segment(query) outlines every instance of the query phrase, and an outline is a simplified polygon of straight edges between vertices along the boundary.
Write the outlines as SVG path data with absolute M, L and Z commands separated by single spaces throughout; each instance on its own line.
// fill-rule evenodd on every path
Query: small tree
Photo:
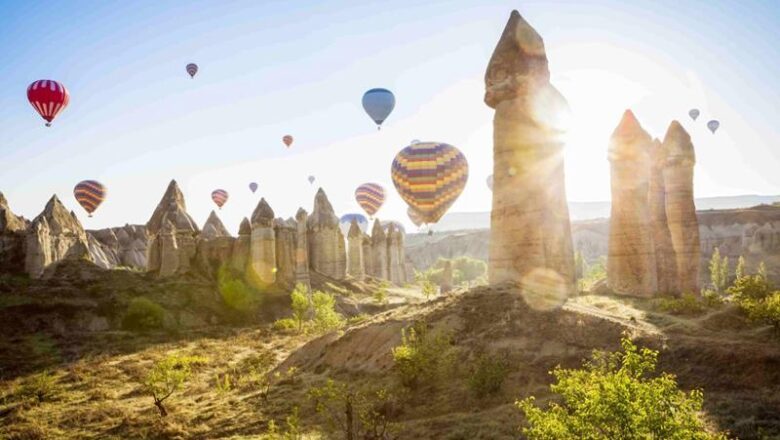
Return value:
M 621 439 L 686 439 L 705 440 L 726 439 L 725 435 L 718 433 L 708 433 L 699 415 L 703 402 L 703 394 L 699 389 L 686 393 L 679 389 L 674 376 L 666 373 L 650 378 L 656 367 L 658 352 L 647 348 L 640 349 L 626 337 L 621 342 L 624 351 L 612 353 L 595 352 L 591 361 L 586 363 L 581 370 L 569 370 L 558 367 L 551 373 L 557 381 L 549 388 L 562 398 L 562 403 L 551 403 L 547 410 L 535 406 L 533 396 L 515 403 L 524 412 L 528 425 L 521 430 L 530 439 L 592 439 L 596 440 Z
M 307 294 L 308 290 L 304 284 L 298 283 L 295 288 L 291 293 L 291 303 L 293 318 L 292 318 L 295 322 L 297 327 L 298 333 L 302 333 L 304 323 L 307 319 L 307 315 L 311 305 Z
M 312 307 L 314 316 L 313 320 L 315 329 L 320 332 L 327 332 L 338 329 L 344 326 L 345 321 L 342 315 L 335 310 L 335 296 L 320 291 L 316 291 L 312 296 Z
M 758 271 L 757 274 L 763 281 L 768 283 L 769 278 L 768 277 L 767 267 L 763 261 L 761 261 L 759 265 Z
M 392 351 L 394 362 L 394 368 L 401 382 L 405 387 L 414 388 L 422 384 L 432 384 L 440 377 L 441 373 L 448 369 L 452 363 L 452 359 L 450 351 L 450 336 L 444 333 L 432 334 L 428 331 L 427 326 L 424 322 L 419 322 L 407 329 L 402 329 L 402 338 L 401 345 L 394 347 Z
M 744 256 L 740 256 L 737 263 L 735 270 L 735 279 L 738 280 L 746 275 L 746 264 Z
M 154 405 L 158 408 L 161 417 L 167 416 L 168 412 L 163 402 L 168 399 L 174 392 L 181 389 L 187 380 L 191 377 L 192 371 L 192 365 L 201 364 L 205 361 L 203 358 L 190 356 L 177 356 L 173 355 L 165 358 L 155 364 L 151 371 L 147 375 L 143 384 L 146 389 L 152 396 L 154 400 Z
M 426 280 L 422 282 L 422 292 L 423 294 L 426 298 L 426 300 L 430 300 L 431 297 L 435 296 L 437 292 L 437 286 L 430 281 Z
M 711 283 L 713 289 L 718 293 L 722 293 L 725 289 L 727 285 L 728 275 L 728 258 L 726 257 L 721 258 L 721 256 L 718 248 L 716 247 L 710 260 L 709 266 Z

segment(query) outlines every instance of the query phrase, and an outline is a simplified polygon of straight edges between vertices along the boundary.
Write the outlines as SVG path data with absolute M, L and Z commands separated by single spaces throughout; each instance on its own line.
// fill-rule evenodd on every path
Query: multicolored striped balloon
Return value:
M 255 193 L 258 188 L 258 184 L 256 182 L 251 182 L 249 185 L 249 189 L 253 192 L 251 193 Z
M 222 189 L 218 189 L 213 191 L 211 195 L 212 199 L 217 206 L 221 209 L 222 207 L 227 201 L 229 197 L 228 192 Z
M 51 80 L 37 80 L 28 86 L 27 93 L 28 100 L 35 109 L 47 123 L 45 125 L 50 127 L 53 120 L 60 112 L 66 108 L 69 102 L 69 92 L 61 83 Z
M 198 71 L 198 65 L 194 63 L 190 63 L 186 65 L 186 69 L 187 73 L 192 77 L 190 78 L 194 78 L 194 77 Z
M 409 206 L 407 210 L 407 214 L 409 218 L 415 226 L 420 227 L 423 223 L 423 219 L 421 215 L 415 209 L 410 206 Z
M 446 143 L 424 142 L 405 147 L 397 154 L 391 166 L 391 176 L 398 193 L 409 206 L 419 213 L 424 223 L 436 223 L 460 195 L 464 188 L 468 179 L 468 164 L 464 155 L 455 147 Z
M 78 183 L 74 189 L 74 195 L 79 204 L 83 207 L 91 218 L 92 214 L 104 200 L 107 192 L 104 185 L 94 180 L 86 180 Z
M 355 192 L 355 196 L 358 203 L 369 216 L 373 216 L 381 207 L 385 200 L 385 190 L 381 185 L 374 183 L 365 183 L 357 188 Z
M 294 139 L 293 136 L 289 135 L 284 135 L 282 139 L 287 148 L 289 148 L 293 142 Z

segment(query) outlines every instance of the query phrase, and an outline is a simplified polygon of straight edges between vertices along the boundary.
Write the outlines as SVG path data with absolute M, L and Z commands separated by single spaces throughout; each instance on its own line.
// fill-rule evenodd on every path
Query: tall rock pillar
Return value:
M 403 252 L 403 243 L 402 232 L 391 222 L 386 232 L 387 252 L 388 278 L 393 284 L 401 285 L 405 283 Z
M 666 213 L 666 187 L 664 179 L 664 159 L 663 150 L 660 140 L 654 139 L 650 154 L 652 163 L 650 173 L 648 198 L 655 250 L 655 256 L 657 272 L 657 291 L 661 294 L 678 292 L 677 284 L 678 278 L 676 257 L 673 246 Z
M 388 279 L 388 267 L 387 242 L 385 234 L 379 220 L 375 219 L 371 237 L 371 260 L 372 264 L 370 274 L 372 276 L 379 279 Z
M 359 280 L 363 279 L 365 275 L 365 271 L 363 249 L 363 234 L 356 220 L 353 219 L 348 232 L 347 247 L 347 274 Z
M 678 280 L 677 287 L 681 293 L 699 293 L 699 283 L 700 239 L 693 195 L 693 170 L 695 162 L 695 155 L 694 148 L 689 135 L 677 121 L 673 121 L 667 131 L 662 145 L 665 165 L 663 172 L 666 189 L 666 213 L 673 246 L 676 256 Z
M 233 247 L 231 259 L 231 264 L 234 270 L 240 273 L 243 273 L 247 270 L 250 257 L 251 239 L 252 230 L 250 221 L 245 217 L 240 224 L 238 238 L 233 243 Z
M 609 246 L 607 265 L 607 281 L 610 289 L 619 294 L 642 296 L 653 296 L 657 290 L 657 273 L 653 235 L 648 196 L 651 166 L 650 150 L 652 146 L 651 137 L 640 125 L 631 111 L 627 110 L 612 135 L 608 155 L 611 167 L 611 208 Z
M 310 285 L 309 262 L 308 252 L 309 253 L 308 243 L 307 224 L 308 214 L 303 208 L 299 208 L 295 216 L 296 222 L 296 234 L 295 257 L 295 279 L 296 283 L 302 283 L 307 286 Z
M 252 226 L 250 250 L 250 280 L 261 286 L 270 284 L 274 282 L 276 278 L 276 243 L 275 232 L 273 227 L 274 217 L 273 211 L 263 197 L 253 212 L 251 220 Z
M 346 252 L 344 238 L 339 226 L 339 221 L 324 191 L 320 188 L 315 197 L 314 209 L 307 220 L 309 253 L 311 269 L 330 277 L 337 279 L 344 279 L 346 272 Z
M 485 103 L 494 110 L 494 178 L 489 261 L 489 279 L 492 284 L 508 282 L 528 286 L 529 290 L 555 292 L 557 296 L 564 296 L 574 292 L 574 260 L 569 217 L 564 185 L 563 142 L 562 117 L 568 109 L 565 99 L 549 82 L 548 63 L 542 38 L 517 12 L 513 11 L 490 60 L 485 77 L 486 86 Z
M 293 286 L 295 283 L 295 272 L 296 268 L 295 264 L 296 254 L 296 233 L 297 223 L 292 219 L 285 220 L 280 218 L 275 220 L 274 224 L 276 235 L 276 268 L 277 266 L 276 279 L 277 283 L 288 286 Z

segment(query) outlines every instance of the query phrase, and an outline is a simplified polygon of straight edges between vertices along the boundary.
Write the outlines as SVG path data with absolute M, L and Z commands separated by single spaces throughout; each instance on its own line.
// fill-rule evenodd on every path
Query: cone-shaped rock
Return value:
M 233 243 L 233 248 L 231 262 L 232 266 L 237 272 L 242 273 L 247 270 L 250 257 L 252 227 L 249 219 L 245 217 L 240 224 L 239 231 L 237 239 Z
M 247 235 L 251 235 L 251 224 L 248 218 L 244 217 L 240 224 L 239 229 L 239 234 L 240 236 Z
M 1 191 L 0 193 L 0 267 L 3 271 L 14 272 L 20 272 L 24 271 L 25 261 L 25 256 L 24 252 L 25 244 L 25 233 L 29 223 L 23 218 L 14 214 L 11 210 L 7 201 Z
M 375 278 L 384 279 L 388 279 L 388 267 L 387 244 L 387 238 L 383 228 L 379 219 L 377 218 L 374 222 L 371 238 L 371 265 L 369 269 L 369 274 Z
M 357 279 L 362 279 L 365 275 L 365 270 L 363 250 L 363 234 L 356 220 L 353 218 L 348 232 L 347 257 L 347 274 Z
M 230 234 L 221 221 L 216 212 L 212 210 L 206 222 L 203 227 L 201 234 L 201 238 L 209 240 L 220 237 L 230 237 Z
M 81 224 L 54 195 L 48 202 L 42 212 L 34 219 L 26 237 L 25 270 L 33 278 L 40 277 L 48 266 L 63 260 L 71 260 L 84 259 L 92 261 L 89 251 L 88 237 Z
M 678 280 L 677 287 L 681 293 L 699 293 L 698 287 L 700 250 L 700 241 L 698 224 L 693 196 L 693 175 L 695 160 L 694 148 L 689 135 L 677 121 L 673 121 L 667 131 L 662 146 L 664 158 L 664 176 L 666 195 L 666 213 L 673 246 L 676 256 Z
M 273 283 L 276 278 L 277 267 L 276 256 L 276 238 L 273 226 L 274 218 L 274 212 L 263 197 L 253 212 L 251 221 L 252 225 L 250 259 L 250 279 L 259 287 Z
M 22 232 L 27 226 L 23 218 L 13 214 L 5 197 L 1 191 L 0 193 L 0 234 L 11 232 Z
M 648 202 L 648 195 L 651 165 L 650 150 L 652 146 L 651 137 L 640 125 L 632 112 L 627 110 L 612 136 L 609 148 L 609 159 L 611 166 L 611 192 L 612 196 L 610 224 L 609 249 L 607 265 L 608 285 L 615 293 L 628 295 L 651 296 L 655 294 L 657 289 L 657 271 L 653 238 L 654 234 Z
M 160 231 L 166 218 L 171 221 L 176 230 L 198 232 L 198 228 L 196 223 L 187 212 L 184 197 L 176 181 L 172 180 L 167 188 L 165 193 L 156 208 L 147 224 L 147 230 L 150 235 L 154 235 Z
M 320 188 L 315 197 L 314 208 L 307 220 L 309 255 L 311 269 L 337 279 L 343 279 L 346 273 L 346 256 L 345 241 L 339 226 L 339 220 L 335 213 L 331 204 L 322 188 Z
M 513 11 L 488 65 L 485 77 L 486 88 L 485 103 L 495 109 L 493 146 L 494 164 L 493 205 L 491 215 L 491 234 L 489 260 L 489 279 L 493 284 L 506 282 L 523 285 L 523 292 L 531 293 L 542 290 L 551 296 L 564 298 L 574 291 L 574 261 L 569 218 L 564 185 L 563 146 L 562 137 L 564 130 L 562 123 L 568 110 L 567 102 L 549 82 L 548 64 L 542 39 L 517 11 Z
M 252 215 L 251 220 L 253 227 L 258 226 L 265 227 L 269 227 L 273 226 L 274 216 L 275 216 L 274 212 L 270 206 L 263 197 L 261 199 L 257 206 Z
M 301 283 L 306 286 L 310 286 L 309 261 L 309 251 L 307 225 L 308 219 L 308 214 L 303 208 L 299 208 L 295 215 L 296 225 L 296 237 L 295 260 L 295 277 L 296 283 Z
M 187 212 L 184 197 L 176 181 L 172 179 L 166 190 L 147 224 L 147 230 L 151 238 L 147 253 L 148 271 L 157 272 L 161 277 L 189 271 L 191 264 L 197 253 L 197 241 L 199 229 L 196 223 Z
M 666 213 L 666 189 L 663 172 L 664 166 L 663 148 L 659 140 L 655 139 L 652 144 L 650 154 L 652 162 L 649 181 L 649 190 L 648 199 L 653 235 L 657 273 L 657 291 L 663 294 L 677 292 L 677 264 Z

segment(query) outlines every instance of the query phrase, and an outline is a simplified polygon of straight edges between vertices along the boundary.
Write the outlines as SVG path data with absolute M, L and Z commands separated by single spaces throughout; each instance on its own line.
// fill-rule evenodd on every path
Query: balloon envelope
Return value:
M 712 120 L 707 123 L 707 125 L 708 129 L 714 134 L 718 129 L 720 125 L 719 121 L 715 120 Z
M 192 77 L 190 78 L 194 78 L 194 77 L 198 71 L 198 65 L 194 63 L 190 63 L 186 65 L 186 69 L 187 73 Z
M 294 139 L 293 136 L 289 135 L 285 135 L 282 139 L 284 144 L 289 148 L 293 142 Z
M 315 181 L 315 177 L 310 175 L 309 177 L 308 175 L 308 180 L 310 184 L 314 184 L 312 183 Z
M 486 182 L 488 187 L 492 192 L 493 188 L 493 176 L 492 174 L 487 177 Z
M 423 224 L 423 220 L 421 214 L 418 213 L 415 209 L 410 206 L 407 210 L 407 214 L 409 218 L 415 226 L 419 227 Z
M 27 93 L 28 100 L 43 119 L 47 121 L 46 125 L 50 126 L 52 121 L 60 112 L 66 108 L 69 102 L 69 93 L 65 87 L 59 82 L 51 80 L 36 80 L 28 86 Z
M 358 187 L 355 192 L 355 197 L 358 203 L 361 207 L 369 216 L 373 216 L 381 207 L 385 199 L 385 190 L 381 185 L 374 183 L 365 183 Z
M 256 182 L 251 182 L 249 185 L 249 189 L 253 192 L 251 193 L 255 193 L 258 188 L 258 184 Z
M 227 201 L 229 196 L 226 190 L 218 189 L 213 191 L 211 195 L 214 202 L 220 209 Z
M 368 90 L 363 96 L 362 101 L 363 107 L 366 112 L 377 125 L 380 126 L 394 109 L 395 103 L 395 98 L 392 92 L 383 88 L 376 88 Z
M 422 142 L 405 147 L 397 154 L 391 166 L 391 176 L 394 184 L 399 194 L 406 203 L 420 214 L 424 223 L 436 223 L 460 195 L 464 188 L 468 179 L 468 164 L 464 155 L 455 147 L 449 144 L 432 142 Z
M 94 180 L 84 180 L 77 184 L 74 189 L 74 195 L 79 204 L 83 207 L 90 217 L 92 214 L 104 200 L 107 192 L 104 185 Z
M 697 109 L 691 109 L 689 112 L 689 116 L 695 121 L 699 116 L 700 115 L 700 111 Z
M 364 215 L 357 213 L 344 214 L 340 219 L 340 228 L 344 236 L 347 237 L 350 229 L 352 220 L 355 219 L 362 232 L 365 233 L 368 227 L 368 221 Z

